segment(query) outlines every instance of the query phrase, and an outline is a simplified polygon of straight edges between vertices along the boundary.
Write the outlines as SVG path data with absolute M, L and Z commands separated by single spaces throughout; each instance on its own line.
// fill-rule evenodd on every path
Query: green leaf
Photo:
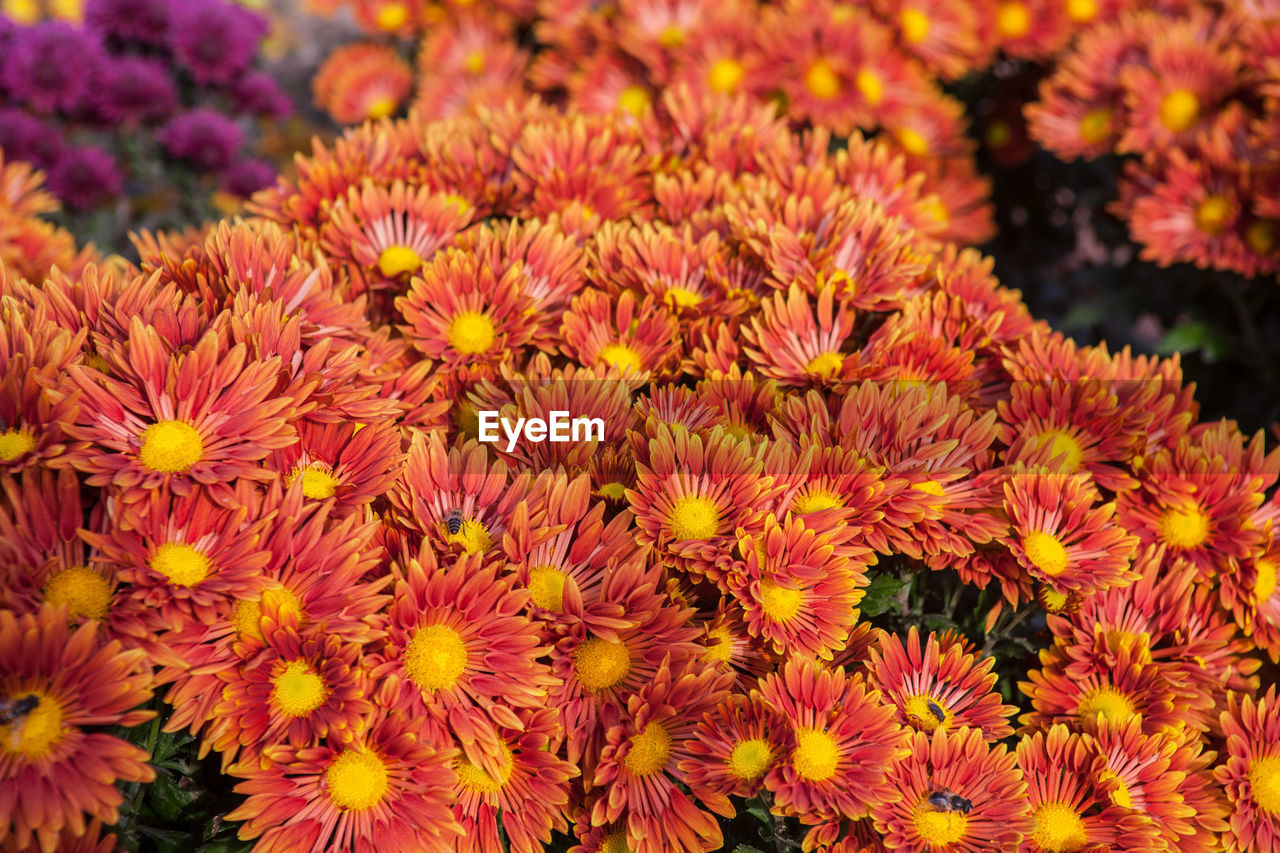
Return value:
M 892 575 L 880 573 L 872 575 L 870 582 L 866 589 L 866 593 L 859 606 L 863 619 L 881 615 L 894 607 L 897 603 L 897 598 L 902 589 L 907 585 L 907 581 Z
M 1229 352 L 1230 344 L 1217 329 L 1206 323 L 1198 321 L 1192 321 L 1175 327 L 1167 332 L 1155 349 L 1161 355 L 1199 352 L 1206 362 L 1211 363 L 1219 360 Z
M 733 853 L 765 853 L 758 848 L 742 844 L 740 844 L 734 849 Z
M 771 817 L 767 809 L 757 801 L 752 800 L 746 807 L 745 811 L 753 816 L 764 825 L 771 825 Z
M 147 790 L 147 802 L 162 819 L 172 822 L 177 822 L 183 818 L 185 812 L 196 797 L 180 786 L 175 777 L 167 772 L 161 771 Z

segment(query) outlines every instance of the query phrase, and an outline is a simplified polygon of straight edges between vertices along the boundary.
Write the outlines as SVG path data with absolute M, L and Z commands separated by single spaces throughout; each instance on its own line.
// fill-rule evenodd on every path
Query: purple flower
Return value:
M 87 93 L 100 62 L 100 45 L 86 33 L 63 22 L 44 22 L 27 28 L 21 37 L 13 37 L 3 67 L 3 81 L 13 100 L 43 112 L 59 110 L 70 112 L 76 109 Z
M 174 9 L 169 28 L 169 44 L 179 63 L 189 71 L 198 83 L 209 85 L 224 85 L 236 79 L 248 68 L 267 29 L 266 21 L 260 16 L 240 6 L 221 0 L 182 0 Z
M 159 140 L 172 157 L 190 162 L 197 170 L 204 172 L 218 172 L 228 168 L 243 142 L 243 134 L 239 126 L 230 118 L 210 108 L 197 108 L 172 120 L 159 134 Z
M 62 149 L 62 130 L 49 125 L 17 108 L 0 108 L 0 147 L 6 159 L 23 160 L 46 169 L 59 159 Z
M 290 115 L 293 111 L 292 101 L 269 74 L 258 71 L 249 71 L 231 85 L 230 94 L 238 111 L 273 118 L 280 118 Z
M 229 193 L 242 198 L 247 198 L 259 190 L 274 184 L 277 172 L 275 167 L 269 162 L 259 159 L 243 159 L 231 166 L 223 175 L 223 186 Z
M 51 190 L 69 207 L 82 210 L 94 207 L 103 201 L 119 196 L 122 190 L 122 180 L 113 158 L 104 150 L 95 146 L 67 148 L 57 163 L 50 169 L 48 182 Z
M 102 115 L 115 122 L 155 120 L 166 117 L 174 111 L 177 103 L 177 95 L 174 85 L 168 76 L 166 66 L 158 61 L 134 56 L 117 56 L 107 65 L 96 103 Z
M 84 20 L 89 27 L 103 36 L 111 36 L 121 40 L 154 45 L 163 44 L 167 36 L 170 16 L 170 0 L 87 0 L 84 9 Z

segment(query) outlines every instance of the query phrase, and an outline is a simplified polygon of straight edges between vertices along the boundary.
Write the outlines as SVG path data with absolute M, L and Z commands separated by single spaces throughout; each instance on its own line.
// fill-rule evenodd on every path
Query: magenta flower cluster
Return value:
M 227 0 L 86 0 L 83 25 L 51 20 L 22 26 L 0 17 L 0 146 L 7 159 L 27 160 L 48 171 L 49 186 L 70 209 L 94 208 L 122 195 L 145 193 L 147 178 L 137 164 L 164 163 L 166 174 L 175 168 L 212 177 L 220 187 L 241 196 L 273 181 L 274 169 L 266 162 L 247 155 L 248 132 L 253 117 L 279 118 L 293 111 L 291 101 L 270 76 L 253 66 L 268 25 L 263 16 Z

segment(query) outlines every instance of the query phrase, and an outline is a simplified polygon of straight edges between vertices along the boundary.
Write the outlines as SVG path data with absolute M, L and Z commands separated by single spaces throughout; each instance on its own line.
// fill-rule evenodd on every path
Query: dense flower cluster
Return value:
M 662 108 L 661 93 L 680 85 L 697 94 L 746 95 L 776 104 L 795 126 L 824 127 L 839 136 L 879 132 L 902 154 L 934 199 L 934 213 L 947 224 L 948 238 L 969 246 L 983 243 L 994 234 L 988 182 L 977 172 L 963 104 L 941 86 L 989 65 L 1003 37 L 990 23 L 997 18 L 995 0 L 847 3 L 830 0 L 788 0 L 778 3 L 755 0 L 623 0 L 588 4 L 527 0 L 469 3 L 430 3 L 423 0 L 354 0 L 316 6 L 346 5 L 374 40 L 338 48 L 313 80 L 316 103 L 341 123 L 354 124 L 414 108 L 425 118 L 449 117 L 480 105 L 497 109 L 510 99 L 536 93 L 551 102 L 587 113 L 628 112 L 638 117 Z
M 1201 423 L 1177 363 L 1077 346 L 1034 320 L 978 253 L 941 243 L 938 220 L 884 140 L 834 149 L 825 130 L 796 133 L 760 101 L 675 88 L 647 115 L 563 113 L 536 100 L 450 119 L 370 123 L 298 160 L 296 177 L 255 197 L 256 216 L 189 234 L 139 237 L 140 268 L 0 280 L 6 354 L 0 361 L 0 606 L 0 691 L 39 700 L 16 741 L 0 726 L 0 835 L 58 850 L 59 833 L 94 837 L 115 806 L 103 782 L 144 778 L 134 755 L 86 747 L 137 693 L 106 695 L 82 674 L 91 660 L 124 672 L 145 654 L 169 710 L 165 726 L 198 734 L 245 798 L 229 817 L 260 850 L 541 851 L 554 832 L 573 835 L 575 853 L 710 851 L 722 846 L 722 823 L 751 799 L 805 831 L 804 848 L 834 851 L 1280 851 L 1280 707 L 1273 689 L 1258 697 L 1257 653 L 1280 654 L 1275 488 L 1280 458 L 1229 423 Z M 1048 611 L 1048 646 L 1022 688 L 1031 708 L 1016 731 L 991 657 L 954 632 L 887 634 L 862 619 L 858 606 L 886 565 L 928 582 L 949 578 L 1003 593 L 989 628 Z M 579 442 L 480 442 L 483 411 L 514 421 L 565 411 L 600 423 Z M 26 781 L 54 765 L 59 796 L 31 801 Z
M 278 118 L 292 111 L 291 102 L 270 76 L 251 67 L 267 26 L 262 17 L 229 0 L 85 0 L 82 20 L 39 19 L 35 14 L 0 18 L 0 146 L 12 158 L 31 162 L 48 171 L 50 188 L 68 208 L 87 210 L 121 197 L 174 192 L 198 175 L 203 187 L 245 197 L 273 181 L 274 168 L 248 155 L 246 132 L 256 118 Z M 176 205 L 175 197 L 154 199 L 149 203 Z
M 1136 5 L 1102 18 L 1079 37 L 1040 86 L 1039 101 L 1026 109 L 1032 137 L 1066 160 L 1115 154 L 1128 156 L 1113 211 L 1127 222 L 1144 258 L 1162 265 L 1183 262 L 1255 276 L 1280 271 L 1280 83 L 1280 13 L 1267 4 L 1189 4 L 1162 11 Z

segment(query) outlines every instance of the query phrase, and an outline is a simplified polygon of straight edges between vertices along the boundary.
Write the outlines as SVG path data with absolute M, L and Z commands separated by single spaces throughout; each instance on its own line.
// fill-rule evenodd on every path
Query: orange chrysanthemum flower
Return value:
M 1230 831 L 1223 837 L 1224 849 L 1232 853 L 1272 853 L 1280 849 L 1280 714 L 1280 706 L 1275 687 L 1271 686 L 1264 695 L 1257 697 L 1231 695 L 1221 717 L 1221 723 L 1226 739 L 1226 759 L 1214 769 L 1214 778 L 1222 785 L 1233 808 L 1230 820 Z
M 1010 534 L 998 540 L 1008 547 L 1026 571 L 1060 593 L 1074 592 L 1087 595 L 1109 586 L 1126 586 L 1137 577 L 1129 568 L 1139 540 L 1111 524 L 1115 514 L 1115 503 L 1099 503 L 1100 496 L 1087 476 L 1082 474 L 1059 474 L 1033 471 L 1015 473 L 1004 483 L 1005 509 L 1011 524 Z
M 661 376 L 672 371 L 679 349 L 677 337 L 678 324 L 676 318 L 651 295 L 638 306 L 633 291 L 625 291 L 615 300 L 599 290 L 589 289 L 577 296 L 564 317 L 561 348 L 567 356 L 588 367 L 615 368 L 625 376 L 644 378 L 654 374 Z
M 878 803 L 871 813 L 888 849 L 910 853 L 935 853 L 941 851 L 976 853 L 993 850 L 1012 850 L 1032 828 L 1026 797 L 1027 787 L 1015 762 L 1015 756 L 1004 745 L 989 745 L 977 729 L 961 728 L 957 731 L 915 732 L 910 741 L 911 754 L 894 766 L 889 780 L 903 797 L 892 803 Z
M 690 609 L 675 605 L 655 588 L 651 574 L 644 574 L 639 568 L 628 566 L 605 578 L 600 603 L 612 605 L 615 615 L 612 626 L 600 620 L 590 627 L 581 622 L 566 625 L 552 652 L 553 673 L 561 680 L 561 686 L 552 692 L 551 703 L 563 711 L 569 761 L 582 764 L 584 783 L 594 778 L 594 765 L 607 729 L 619 719 L 628 698 L 654 679 L 662 667 L 681 668 L 701 651 L 696 642 L 698 629 L 689 623 Z
M 0 843 L 12 838 L 20 849 L 35 849 L 48 853 L 59 850 L 59 834 L 65 829 L 75 837 L 86 832 L 85 815 L 113 825 L 124 797 L 114 782 L 151 782 L 156 774 L 146 763 L 148 753 L 112 735 L 89 729 L 101 726 L 135 726 L 153 717 L 153 711 L 133 710 L 150 698 L 151 677 L 142 650 L 124 650 L 118 641 L 102 642 L 96 621 L 69 629 L 64 608 L 45 605 L 38 611 L 20 616 L 0 610 L 0 698 L 30 706 L 24 713 L 8 714 L 0 730 Z
M 827 669 L 794 657 L 778 672 L 761 681 L 761 694 L 769 709 L 784 718 L 791 729 L 786 758 L 767 774 L 766 783 L 780 812 L 795 815 L 809 825 L 839 818 L 858 819 L 878 804 L 893 802 L 900 798 L 887 776 L 890 766 L 907 755 L 908 734 L 895 722 L 892 707 L 883 703 L 880 693 L 868 687 L 861 675 L 847 676 L 842 668 Z
M 352 423 L 318 423 L 303 421 L 298 424 L 298 441 L 286 449 L 277 451 L 266 460 L 265 465 L 280 474 L 287 488 L 297 484 L 307 498 L 314 500 L 334 500 L 338 513 L 353 512 L 388 491 L 398 477 L 404 458 L 400 452 L 401 434 L 395 424 L 389 421 L 368 424 Z
M 359 662 L 362 647 L 331 635 L 298 632 L 293 614 L 286 614 L 284 621 L 265 636 L 266 649 L 231 672 L 218 673 L 225 683 L 206 733 L 202 750 L 209 747 L 221 753 L 223 772 L 238 758 L 246 766 L 259 759 L 267 748 L 283 744 L 299 749 L 317 746 L 323 741 L 333 744 L 347 742 L 360 733 L 374 708 L 367 698 L 372 692 L 368 677 Z
M 397 113 L 412 91 L 413 85 L 412 69 L 391 47 L 357 43 L 338 48 L 329 55 L 312 80 L 312 88 L 315 104 L 340 124 L 356 124 L 372 119 L 381 119 Z
M 401 329 L 414 347 L 428 357 L 443 362 L 450 368 L 471 364 L 495 364 L 506 359 L 514 359 L 533 335 L 534 325 L 529 297 L 520 290 L 521 272 L 519 266 L 495 269 L 471 253 L 451 249 L 437 254 L 412 281 L 407 295 L 396 298 L 396 307 L 408 323 Z
M 994 691 L 997 677 L 993 670 L 994 658 L 980 659 L 957 644 L 941 645 L 936 634 L 931 632 L 922 650 L 918 630 L 912 626 L 904 643 L 900 637 L 885 634 L 869 651 L 868 678 L 896 708 L 899 723 L 925 733 L 944 732 L 970 727 L 980 730 L 987 741 L 996 742 L 1014 733 L 1008 721 L 1017 708 L 1001 704 L 999 694 Z
M 401 695 L 411 708 L 421 709 L 447 727 L 469 752 L 478 739 L 496 737 L 493 729 L 482 721 L 485 716 L 510 729 L 520 730 L 521 724 L 513 709 L 543 707 L 550 689 L 558 685 L 546 664 L 539 660 L 544 650 L 538 630 L 524 612 L 528 593 L 515 589 L 478 555 L 463 554 L 442 567 L 411 560 L 399 570 L 394 602 L 388 611 L 387 644 L 380 661 L 371 666 L 373 680 L 400 679 Z M 481 744 L 492 757 L 500 754 L 496 743 L 482 739 Z
M 1017 746 L 1017 761 L 1027 785 L 1033 824 L 1020 849 L 1032 853 L 1059 853 L 1092 849 L 1150 849 L 1151 820 L 1111 803 L 1108 786 L 1099 783 L 1099 776 L 1106 768 L 1106 759 L 1094 751 L 1083 737 L 1060 725 L 1054 725 L 1046 731 L 1024 736 Z
M 257 847 L 305 852 L 338 851 L 353 853 L 376 850 L 408 853 L 422 849 L 424 844 L 446 845 L 461 831 L 449 808 L 454 796 L 453 749 L 427 723 L 401 713 L 384 714 L 353 742 L 298 749 L 282 746 L 266 749 L 265 756 L 271 763 L 265 769 L 256 763 L 231 767 L 231 774 L 245 780 L 236 784 L 236 792 L 246 795 L 246 801 L 226 817 L 243 822 L 238 836 L 246 840 L 258 838 Z
M 843 301 L 837 302 L 834 288 L 825 288 L 818 293 L 815 307 L 808 296 L 793 283 L 785 298 L 780 291 L 761 303 L 761 312 L 741 329 L 747 346 L 743 349 L 760 373 L 788 386 L 842 387 L 853 377 L 856 356 L 848 353 L 857 315 Z
M 763 787 L 765 776 L 783 758 L 787 727 L 785 721 L 769 710 L 757 692 L 751 694 L 731 693 L 698 724 L 696 737 L 689 739 L 685 746 L 689 756 L 679 763 L 686 784 L 699 799 L 709 802 L 729 796 L 747 799 L 757 796 Z
M 844 647 L 845 639 L 860 617 L 856 607 L 866 591 L 865 558 L 852 558 L 837 536 L 825 534 L 822 527 L 800 518 L 788 518 L 781 523 L 771 513 L 758 534 L 741 536 L 736 550 L 743 555 L 743 563 L 729 572 L 728 587 L 743 608 L 748 632 L 769 642 L 777 653 L 829 659 Z
M 610 728 L 594 774 L 594 785 L 602 787 L 601 796 L 593 802 L 591 820 L 594 826 L 625 822 L 627 844 L 638 853 L 662 853 L 678 844 L 694 853 L 719 849 L 723 839 L 715 818 L 698 808 L 676 784 L 685 781 L 680 767 L 691 755 L 688 746 L 696 734 L 696 724 L 724 698 L 728 677 L 711 668 L 670 667 L 665 660 L 652 679 L 627 699 L 627 720 Z M 702 801 L 707 807 L 726 815 L 732 812 L 726 797 L 722 796 Z
M 724 558 L 736 529 L 756 530 L 762 521 L 756 507 L 767 501 L 774 491 L 773 478 L 764 475 L 760 452 L 752 450 L 717 426 L 705 439 L 679 426 L 672 429 L 657 423 L 654 436 L 648 443 L 648 465 L 637 462 L 637 484 L 626 494 L 637 519 L 637 541 L 653 545 L 688 570 L 715 579 L 724 576 L 719 564 Z
M 579 771 L 559 756 L 553 746 L 560 740 L 561 731 L 556 711 L 549 708 L 518 712 L 522 724 L 519 730 L 498 726 L 499 731 L 493 739 L 497 743 L 498 753 L 491 761 L 476 763 L 471 760 L 465 747 L 454 761 L 457 799 L 452 810 L 463 832 L 453 842 L 452 850 L 462 853 L 541 853 L 551 838 L 551 831 L 564 832 L 569 828 L 561 813 L 569 802 L 569 782 Z
M 367 179 L 359 186 L 353 186 L 331 207 L 330 218 L 320 227 L 319 242 L 327 257 L 343 260 L 352 279 L 361 285 L 357 292 L 388 288 L 400 292 L 405 282 L 431 260 L 437 250 L 448 245 L 456 234 L 470 223 L 475 210 L 463 199 L 424 186 L 412 188 L 398 179 L 388 187 Z
M 1140 718 L 1144 732 L 1157 732 L 1167 726 L 1176 726 L 1184 717 L 1175 706 L 1178 695 L 1143 649 L 1120 648 L 1113 650 L 1117 664 L 1113 670 L 1103 671 L 1094 670 L 1086 675 L 1067 675 L 1058 657 L 1050 652 L 1042 652 L 1043 668 L 1028 671 L 1029 682 L 1019 682 L 1019 688 L 1030 698 L 1034 711 L 1019 718 L 1026 730 L 1046 729 L 1051 725 L 1061 723 L 1078 726 L 1083 719 L 1100 716 L 1113 723 L 1126 723 L 1135 717 Z
M 219 486 L 237 479 L 264 480 L 272 476 L 257 463 L 273 450 L 289 446 L 297 437 L 287 422 L 291 400 L 273 396 L 280 365 L 275 357 L 250 363 L 243 344 L 225 350 L 215 334 L 204 335 L 189 351 L 173 353 L 154 328 L 135 321 L 121 358 L 112 354 L 111 376 L 78 364 L 68 368 L 69 386 L 82 392 L 82 404 L 75 422 L 67 424 L 67 432 L 88 444 L 62 458 L 88 476 L 88 485 L 116 487 L 127 504 L 142 500 L 147 493 L 163 486 L 184 497 L 200 487 Z

